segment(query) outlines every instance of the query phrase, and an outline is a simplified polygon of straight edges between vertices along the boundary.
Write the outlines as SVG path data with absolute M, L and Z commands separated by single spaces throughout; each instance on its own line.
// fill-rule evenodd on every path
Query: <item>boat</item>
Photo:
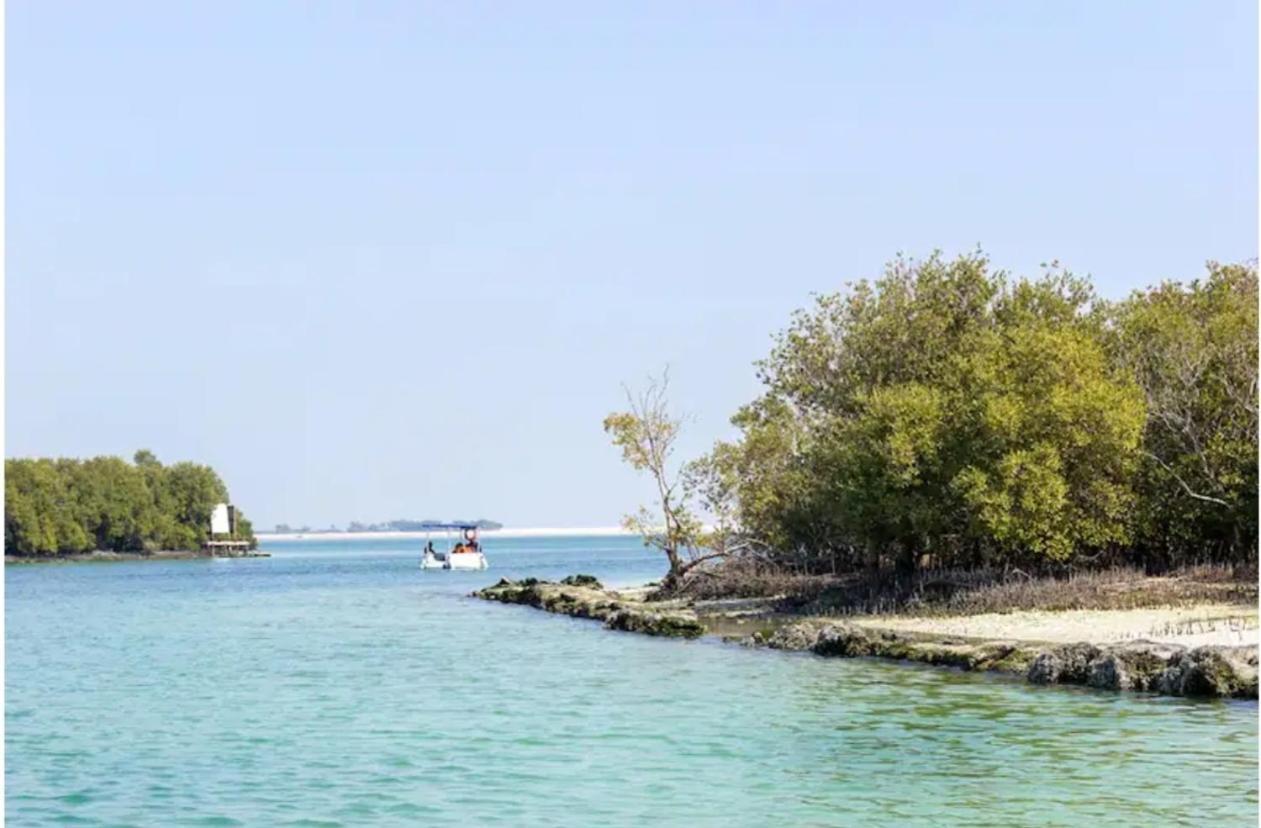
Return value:
M 422 569 L 451 570 L 484 570 L 488 568 L 488 562 L 478 535 L 478 527 L 474 524 L 434 524 L 426 527 L 426 544 L 423 551 L 420 565 Z M 446 540 L 442 543 L 446 550 L 436 549 L 431 538 L 431 532 L 441 532 Z

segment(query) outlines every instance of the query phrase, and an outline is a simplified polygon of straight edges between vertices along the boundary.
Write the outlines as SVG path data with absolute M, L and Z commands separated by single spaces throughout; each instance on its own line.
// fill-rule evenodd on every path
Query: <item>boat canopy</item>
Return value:
M 437 523 L 433 524 L 423 524 L 420 531 L 449 530 L 479 530 L 480 528 L 477 524 L 471 523 Z

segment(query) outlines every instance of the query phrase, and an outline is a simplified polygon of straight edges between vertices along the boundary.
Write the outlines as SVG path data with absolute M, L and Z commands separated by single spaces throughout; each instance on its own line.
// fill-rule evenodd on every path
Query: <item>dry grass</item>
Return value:
M 687 577 L 679 596 L 701 600 L 741 598 L 761 598 L 789 596 L 799 599 L 817 596 L 824 590 L 838 582 L 833 577 L 797 574 L 754 561 L 730 560 L 717 565 L 696 570 Z
M 689 581 L 684 590 L 688 597 L 699 599 L 782 596 L 779 609 L 796 613 L 839 616 L 855 614 L 960 615 L 1009 612 L 1016 610 L 1111 610 L 1187 606 L 1205 603 L 1227 604 L 1256 603 L 1258 595 L 1256 574 L 1216 565 L 1190 567 L 1156 577 L 1134 568 L 1115 568 L 1035 577 L 1016 571 L 925 571 L 908 577 L 885 573 L 838 576 L 810 576 L 785 573 L 758 566 L 725 564 Z
M 1247 632 L 1258 630 L 1258 618 L 1231 614 L 1224 617 L 1208 616 L 1169 620 L 1153 625 L 1142 636 L 1132 636 L 1155 640 L 1198 635 L 1212 635 L 1222 631 L 1242 638 Z

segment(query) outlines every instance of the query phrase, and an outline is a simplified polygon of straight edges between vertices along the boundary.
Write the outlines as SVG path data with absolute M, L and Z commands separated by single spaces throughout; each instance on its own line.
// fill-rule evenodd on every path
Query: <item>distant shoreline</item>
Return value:
M 326 540 L 387 539 L 422 539 L 429 535 L 441 534 L 441 529 L 430 532 L 421 531 L 365 531 L 361 532 L 329 531 L 302 533 L 295 532 L 281 533 L 254 532 L 259 541 Z M 556 528 L 510 528 L 479 530 L 479 534 L 484 538 L 582 537 L 634 537 L 634 534 L 620 527 Z

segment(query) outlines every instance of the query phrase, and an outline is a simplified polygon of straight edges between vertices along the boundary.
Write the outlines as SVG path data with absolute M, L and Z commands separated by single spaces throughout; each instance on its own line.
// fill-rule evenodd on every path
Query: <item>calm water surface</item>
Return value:
M 62 823 L 123 825 L 596 825 L 1256 825 L 1258 707 L 1251 703 L 1205 703 L 1053 688 L 929 668 L 753 651 L 712 641 L 680 642 L 603 631 L 597 624 L 466 599 L 468 591 L 505 575 L 551 577 L 586 571 L 618 585 L 659 577 L 660 562 L 631 539 L 489 540 L 492 570 L 482 573 L 421 573 L 416 541 L 273 542 L 271 559 L 6 567 L 6 811 L 9 825 Z

